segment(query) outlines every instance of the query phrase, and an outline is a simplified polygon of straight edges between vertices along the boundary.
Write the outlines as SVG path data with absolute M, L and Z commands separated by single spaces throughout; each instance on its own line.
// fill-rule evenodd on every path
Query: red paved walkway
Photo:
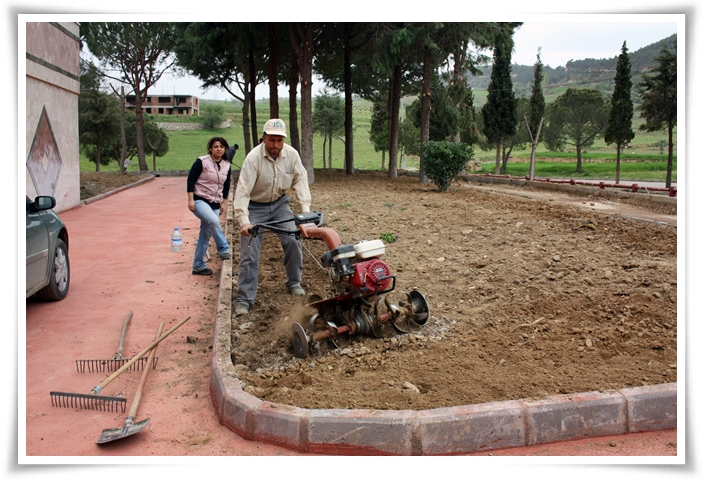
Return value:
M 218 292 L 220 259 L 210 262 L 216 274 L 211 277 L 191 276 L 191 263 L 200 221 L 188 210 L 184 178 L 158 178 L 144 184 L 60 214 L 69 231 L 69 254 L 71 265 L 71 282 L 68 296 L 61 302 L 42 303 L 32 299 L 26 300 L 26 377 L 20 368 L 19 389 L 26 388 L 26 419 L 23 414 L 19 423 L 26 422 L 26 441 L 20 436 L 19 453 L 32 458 L 51 456 L 86 456 L 275 455 L 292 453 L 284 449 L 243 440 L 219 423 L 209 397 L 209 372 L 215 304 Z M 150 426 L 137 435 L 103 446 L 94 444 L 103 429 L 122 426 L 126 416 L 113 413 L 52 407 L 50 391 L 88 393 L 109 374 L 80 374 L 76 371 L 75 360 L 113 358 L 117 349 L 122 325 L 129 311 L 134 312 L 126 334 L 124 357 L 132 357 L 151 343 L 161 321 L 165 322 L 164 331 L 188 315 L 192 318 L 159 345 L 157 369 L 150 373 L 136 420 L 151 417 Z M 125 372 L 103 390 L 102 395 L 124 395 L 130 404 L 141 372 Z M 170 235 L 174 226 L 180 226 L 184 235 L 184 248 L 180 253 L 170 252 Z
M 68 298 L 58 303 L 41 303 L 29 298 L 26 302 L 26 338 L 20 305 L 18 354 L 26 354 L 26 374 L 20 362 L 18 381 L 20 391 L 26 391 L 26 405 L 22 393 L 19 398 L 19 457 L 21 463 L 89 463 L 114 462 L 114 456 L 124 456 L 118 463 L 140 463 L 159 456 L 299 455 L 286 449 L 244 440 L 218 422 L 209 395 L 209 371 L 215 303 L 217 299 L 220 260 L 211 261 L 215 277 L 191 276 L 190 269 L 199 222 L 186 208 L 185 178 L 159 178 L 89 204 L 60 214 L 69 229 L 72 278 Z M 152 341 L 161 320 L 167 329 L 188 315 L 192 318 L 158 347 L 158 368 L 151 372 L 136 420 L 151 418 L 150 426 L 136 435 L 101 447 L 94 444 L 103 429 L 123 426 L 125 414 L 51 407 L 50 391 L 87 393 L 108 375 L 104 374 L 78 374 L 75 367 L 75 359 L 112 358 L 116 350 L 122 324 L 129 310 L 134 311 L 124 347 L 126 357 L 139 352 Z M 630 463 L 675 463 L 678 450 L 677 431 L 662 431 L 484 453 L 496 456 L 648 456 L 639 461 L 627 459 Z M 122 394 L 130 402 L 141 372 L 126 372 L 105 388 L 104 395 Z M 184 247 L 181 253 L 170 252 L 170 232 L 175 225 L 184 230 Z M 329 459 L 316 458 L 321 464 L 330 465 Z M 590 462 L 581 460 L 558 461 L 562 463 Z

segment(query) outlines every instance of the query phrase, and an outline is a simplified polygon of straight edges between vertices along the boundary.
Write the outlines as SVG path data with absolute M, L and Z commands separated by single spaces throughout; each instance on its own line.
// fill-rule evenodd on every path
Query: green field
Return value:
M 574 159 L 568 162 L 562 161 L 555 162 L 543 161 L 535 161 L 535 176 L 543 178 L 576 178 L 585 179 L 589 178 L 606 180 L 615 178 L 615 162 L 611 161 L 603 162 L 583 162 L 582 173 L 576 173 L 576 164 Z M 667 161 L 648 161 L 622 162 L 620 166 L 620 175 L 621 179 L 645 181 L 665 181 L 666 175 Z M 508 163 L 507 174 L 514 176 L 528 176 L 530 165 L 528 161 L 513 161 Z M 483 169 L 476 173 L 483 174 L 495 174 L 494 164 L 483 163 Z M 674 161 L 673 168 L 672 181 L 677 181 L 677 165 Z
M 237 143 L 242 148 L 233 160 L 235 170 L 239 168 L 244 157 L 244 138 L 242 128 L 242 112 L 239 103 L 230 101 L 216 101 L 224 107 L 224 111 L 231 124 L 228 128 L 209 130 L 169 131 L 169 153 L 156 159 L 156 169 L 162 171 L 188 171 L 196 158 L 207 153 L 205 144 L 214 136 L 223 136 L 231 144 Z M 616 152 L 611 145 L 607 145 L 600 138 L 584 155 L 583 174 L 575 176 L 575 151 L 549 152 L 541 143 L 537 151 L 536 175 L 542 177 L 614 177 Z M 631 148 L 622 152 L 621 179 L 665 180 L 666 152 L 661 153 L 656 143 L 666 138 L 666 132 L 649 133 L 637 130 L 642 120 L 635 119 L 633 127 L 636 135 Z M 365 100 L 356 100 L 354 104 L 354 166 L 359 170 L 380 170 L 382 158 L 381 152 L 376 152 L 368 137 L 371 114 L 371 103 Z M 516 176 L 528 175 L 530 148 L 513 151 L 507 169 L 508 174 Z M 494 173 L 495 152 L 482 150 L 475 147 L 475 159 L 482 162 L 485 173 Z M 343 168 L 344 144 L 341 139 L 333 139 L 332 167 L 338 169 Z M 323 137 L 315 135 L 313 145 L 314 165 L 317 170 L 323 168 Z M 259 137 L 265 122 L 269 117 L 269 106 L 266 100 L 258 101 L 257 114 Z M 153 115 L 153 120 L 178 122 L 197 121 L 192 118 L 178 118 Z M 81 172 L 95 172 L 95 165 L 81 155 Z M 280 98 L 280 115 L 285 121 L 289 116 L 287 99 Z M 405 165 L 407 169 L 419 168 L 419 158 L 407 156 Z M 101 172 L 119 171 L 117 163 L 113 162 L 106 166 L 101 166 Z M 139 170 L 138 161 L 134 157 L 126 171 L 135 172 Z M 201 100 L 202 109 L 215 101 Z M 149 171 L 153 168 L 153 158 L 147 157 Z M 388 156 L 386 152 L 385 164 L 387 168 Z M 413 99 L 405 99 L 405 105 Z

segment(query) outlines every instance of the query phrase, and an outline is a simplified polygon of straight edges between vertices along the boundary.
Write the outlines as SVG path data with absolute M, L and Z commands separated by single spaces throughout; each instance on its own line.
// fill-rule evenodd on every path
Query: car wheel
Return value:
M 67 248 L 65 244 L 61 239 L 57 239 L 56 248 L 54 252 L 49 284 L 41 290 L 37 292 L 37 297 L 43 300 L 52 301 L 62 300 L 67 295 L 70 282 L 70 267 Z

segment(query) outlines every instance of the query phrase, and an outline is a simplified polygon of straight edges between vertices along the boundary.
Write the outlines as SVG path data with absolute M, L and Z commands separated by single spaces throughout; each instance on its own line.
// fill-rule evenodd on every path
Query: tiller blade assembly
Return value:
M 306 359 L 315 349 L 320 349 L 321 343 L 327 340 L 335 346 L 337 337 L 342 334 L 354 335 L 371 333 L 376 337 L 380 338 L 385 337 L 383 326 L 389 323 L 398 333 L 407 333 L 415 331 L 427 321 L 429 314 L 428 305 L 422 294 L 416 290 L 406 294 L 407 302 L 400 301 L 398 305 L 390 304 L 386 297 L 370 303 L 365 297 L 351 298 L 338 297 L 310 304 L 318 311 L 309 318 L 309 327 L 305 328 L 299 323 L 294 323 L 292 327 L 292 343 L 295 356 Z M 386 306 L 384 312 L 379 312 L 379 304 Z M 388 292 L 384 291 L 377 294 Z
M 253 226 L 249 231 L 254 237 L 262 229 L 268 229 L 277 233 L 291 234 L 306 239 L 322 239 L 329 250 L 321 256 L 321 266 L 328 270 L 330 280 L 339 294 L 335 297 L 315 302 L 310 305 L 317 311 L 309 318 L 308 328 L 297 322 L 292 325 L 292 341 L 294 353 L 297 357 L 306 358 L 327 339 L 336 347 L 336 339 L 342 334 L 354 335 L 371 333 L 378 338 L 385 336 L 385 325 L 390 324 L 399 334 L 415 331 L 427 322 L 429 315 L 428 303 L 420 292 L 415 290 L 405 294 L 407 300 L 392 304 L 385 295 L 395 290 L 395 277 L 388 266 L 381 258 L 385 252 L 385 246 L 382 240 L 362 241 L 354 245 L 343 243 L 335 230 L 323 226 L 325 216 L 320 211 L 297 215 L 293 218 Z M 298 229 L 292 231 L 275 225 L 293 220 Z

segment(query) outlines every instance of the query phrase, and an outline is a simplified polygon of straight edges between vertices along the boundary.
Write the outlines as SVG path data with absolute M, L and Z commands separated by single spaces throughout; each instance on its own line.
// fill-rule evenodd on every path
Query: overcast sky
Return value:
M 523 65 L 533 65 L 536 61 L 536 56 L 539 46 L 542 50 L 541 59 L 543 64 L 553 67 L 564 66 L 570 60 L 579 60 L 587 58 L 611 58 L 619 55 L 624 40 L 630 53 L 678 32 L 678 24 L 669 17 L 658 17 L 661 21 L 652 22 L 628 21 L 607 22 L 596 16 L 591 22 L 583 22 L 577 17 L 568 17 L 576 21 L 526 22 L 514 35 L 515 47 L 511 62 Z
M 537 50 L 541 47 L 541 59 L 544 65 L 548 65 L 554 68 L 565 65 L 569 60 L 578 60 L 588 58 L 611 58 L 619 55 L 624 40 L 630 53 L 679 32 L 685 26 L 677 23 L 683 16 L 657 15 L 559 15 L 557 16 L 539 16 L 532 21 L 527 19 L 515 34 L 515 49 L 511 62 L 523 65 L 533 65 L 536 61 Z M 227 92 L 217 89 L 209 89 L 206 93 L 200 89 L 200 81 L 193 77 L 179 78 L 172 74 L 166 74 L 149 92 L 154 95 L 167 94 L 189 94 L 208 99 L 232 99 Z M 259 86 L 256 94 L 260 98 L 268 96 L 267 86 Z M 281 87 L 279 95 L 287 97 L 287 88 Z M 318 92 L 322 86 L 321 82 L 316 82 L 314 90 Z

